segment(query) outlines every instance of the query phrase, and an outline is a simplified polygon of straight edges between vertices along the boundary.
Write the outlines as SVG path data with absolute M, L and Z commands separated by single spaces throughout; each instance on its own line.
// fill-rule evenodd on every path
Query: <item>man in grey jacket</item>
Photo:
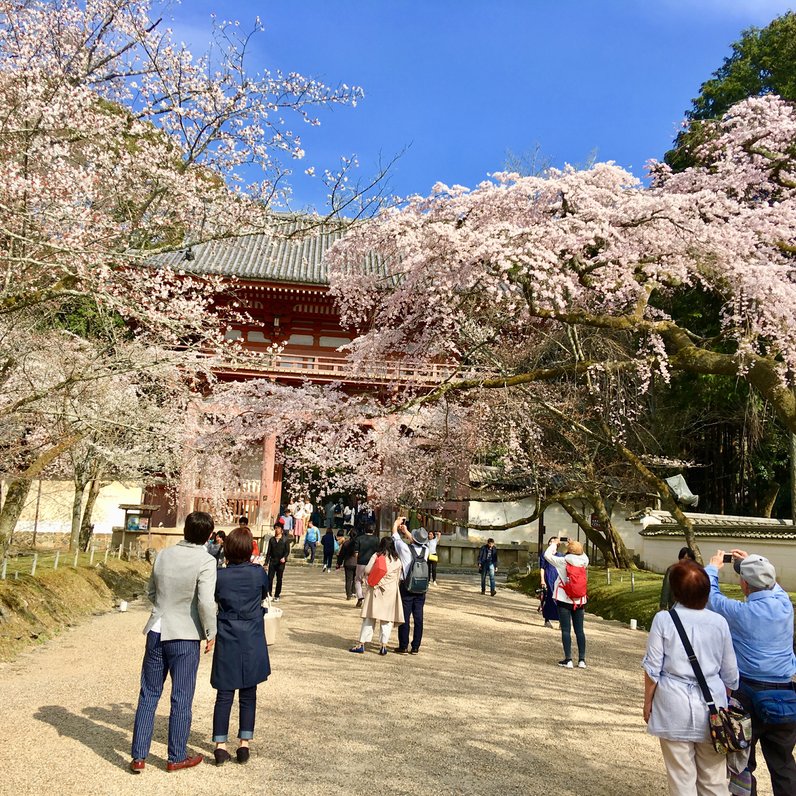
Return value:
M 171 772 L 192 767 L 202 762 L 201 754 L 188 755 L 187 746 L 192 717 L 192 706 L 200 655 L 200 640 L 206 639 L 205 654 L 213 649 L 216 633 L 216 606 L 215 602 L 216 562 L 204 547 L 214 528 L 213 518 L 205 512 L 192 512 L 185 520 L 184 539 L 174 546 L 163 550 L 156 559 L 148 588 L 148 595 L 153 605 L 152 612 L 144 630 L 146 646 L 141 675 L 141 685 L 133 733 L 131 771 L 138 773 L 144 770 L 152 739 L 155 713 L 167 674 L 171 676 L 172 684 L 167 770 Z

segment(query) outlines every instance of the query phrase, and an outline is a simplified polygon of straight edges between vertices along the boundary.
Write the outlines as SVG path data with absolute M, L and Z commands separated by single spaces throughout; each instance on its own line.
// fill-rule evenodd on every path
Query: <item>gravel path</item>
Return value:
M 428 595 L 425 634 L 420 656 L 351 655 L 346 651 L 359 631 L 358 611 L 344 598 L 342 578 L 294 566 L 285 571 L 285 634 L 271 651 L 274 674 L 259 690 L 258 724 L 249 765 L 204 766 L 168 775 L 165 769 L 168 685 L 156 719 L 155 740 L 145 773 L 134 777 L 127 768 L 147 608 L 139 603 L 126 612 L 103 615 L 0 668 L 0 703 L 5 738 L 0 746 L 0 794 L 115 794 L 211 795 L 233 794 L 462 794 L 476 796 L 543 793 L 547 796 L 645 795 L 666 793 L 665 776 L 657 742 L 644 732 L 640 665 L 646 636 L 588 616 L 589 669 L 568 671 L 554 665 L 561 653 L 559 632 L 544 629 L 532 600 L 504 589 L 494 598 L 481 596 L 474 578 L 447 577 Z M 210 656 L 201 660 L 190 745 L 213 758 L 210 731 L 214 693 L 209 684 Z M 766 781 L 760 794 L 771 793 Z

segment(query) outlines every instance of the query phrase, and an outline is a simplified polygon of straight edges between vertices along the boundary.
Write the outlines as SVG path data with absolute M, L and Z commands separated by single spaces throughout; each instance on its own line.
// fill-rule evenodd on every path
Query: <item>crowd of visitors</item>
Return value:
M 211 516 L 197 511 L 186 517 L 183 540 L 156 557 L 148 590 L 153 609 L 144 631 L 146 642 L 133 734 L 131 772 L 143 772 L 151 743 L 155 712 L 167 675 L 172 685 L 167 767 L 170 772 L 196 766 L 203 758 L 187 751 L 201 642 L 213 657 L 210 683 L 217 693 L 212 728 L 215 764 L 221 765 L 233 758 L 227 748 L 231 710 L 237 690 L 239 707 L 236 759 L 245 764 L 254 734 L 257 688 L 271 674 L 263 620 L 268 597 L 278 602 L 292 545 L 304 535 L 304 560 L 313 567 L 319 543 L 323 552 L 323 572 L 343 569 L 346 599 L 356 599 L 362 622 L 352 653 L 364 654 L 379 622 L 378 655 L 386 656 L 393 627 L 397 626 L 397 654 L 419 654 L 423 642 L 425 597 L 437 574 L 438 536 L 399 517 L 388 536 L 381 539 L 375 522 L 359 522 L 372 516 L 368 507 L 334 503 L 319 515 L 327 524 L 323 537 L 312 516 L 313 506 L 306 501 L 281 513 L 261 557 L 245 516 L 231 533 L 215 532 Z M 693 551 L 684 547 L 664 578 L 659 611 L 650 628 L 644 660 L 644 719 L 649 733 L 659 739 L 671 795 L 756 794 L 757 742 L 771 775 L 774 796 L 796 796 L 796 707 L 793 605 L 776 580 L 776 570 L 769 560 L 742 550 L 718 551 L 706 568 L 699 564 Z M 572 632 L 577 644 L 577 668 L 586 669 L 585 613 L 589 561 L 579 540 L 553 536 L 540 556 L 540 610 L 546 628 L 558 620 L 564 656 L 558 666 L 573 670 Z M 495 595 L 498 552 L 492 537 L 478 551 L 481 593 Z M 729 562 L 738 574 L 745 601 L 728 599 L 718 588 L 719 571 Z M 737 737 L 733 746 L 716 727 L 726 709 Z

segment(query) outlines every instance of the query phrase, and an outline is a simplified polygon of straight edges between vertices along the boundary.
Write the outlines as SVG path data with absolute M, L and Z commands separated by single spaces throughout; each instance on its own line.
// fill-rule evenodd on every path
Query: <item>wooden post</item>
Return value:
M 121 543 L 120 545 L 117 552 L 117 559 L 121 560 L 121 557 L 123 546 Z
M 631 570 L 631 592 L 634 592 L 635 582 L 634 574 Z
M 608 569 L 606 570 L 607 578 L 607 584 L 610 585 L 611 583 L 611 576 L 610 569 Z
M 95 553 L 95 547 L 96 546 L 92 545 L 90 551 L 90 557 L 89 566 L 93 566 L 94 557 Z
M 106 547 L 105 552 L 104 559 L 104 563 L 107 564 L 107 563 L 110 547 L 109 543 Z
M 79 554 L 79 549 L 75 551 L 75 553 L 73 563 L 73 568 L 77 568 L 78 564 Z
M 31 571 L 31 577 L 35 576 L 38 558 L 38 553 L 34 553 L 32 562 Z
M 53 569 L 57 571 L 59 560 L 60 554 L 60 550 L 56 550 Z

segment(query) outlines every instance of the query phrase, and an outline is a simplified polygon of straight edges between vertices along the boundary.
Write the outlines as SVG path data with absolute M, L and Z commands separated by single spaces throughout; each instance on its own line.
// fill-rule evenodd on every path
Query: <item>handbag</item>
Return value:
M 378 585 L 387 573 L 387 563 L 385 555 L 377 555 L 373 567 L 368 575 L 367 582 L 369 586 L 374 587 Z
M 686 634 L 679 617 L 674 609 L 670 609 L 669 613 L 680 637 L 707 705 L 709 713 L 709 728 L 712 744 L 716 752 L 725 754 L 744 750 L 750 747 L 752 735 L 751 717 L 739 702 L 730 697 L 727 709 L 716 706 L 691 644 Z

